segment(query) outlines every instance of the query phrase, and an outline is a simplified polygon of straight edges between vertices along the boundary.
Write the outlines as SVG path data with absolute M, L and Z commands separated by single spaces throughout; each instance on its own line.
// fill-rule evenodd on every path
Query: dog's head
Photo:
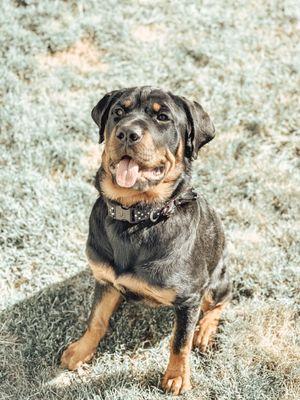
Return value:
M 92 118 L 99 127 L 100 143 L 106 141 L 102 161 L 102 167 L 105 173 L 105 177 L 101 183 L 101 187 L 106 195 L 116 200 L 129 198 L 122 203 L 128 204 L 137 201 L 150 201 L 171 195 L 172 189 L 181 176 L 188 168 L 191 161 L 197 158 L 198 150 L 214 137 L 214 127 L 209 117 L 200 104 L 158 89 L 149 87 L 140 87 L 114 91 L 105 95 L 92 110 Z

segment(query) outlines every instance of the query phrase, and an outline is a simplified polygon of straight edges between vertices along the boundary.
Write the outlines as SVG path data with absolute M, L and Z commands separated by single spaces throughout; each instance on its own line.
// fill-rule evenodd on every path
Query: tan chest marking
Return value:
M 147 300 L 152 300 L 156 303 L 164 305 L 172 305 L 176 297 L 176 292 L 172 289 L 161 288 L 153 286 L 135 277 L 131 274 L 124 274 L 117 277 L 113 269 L 110 265 L 106 264 L 98 263 L 90 259 L 89 260 L 90 267 L 96 280 L 100 282 L 111 283 L 115 288 L 121 292 L 125 289 L 130 291 L 143 297 Z

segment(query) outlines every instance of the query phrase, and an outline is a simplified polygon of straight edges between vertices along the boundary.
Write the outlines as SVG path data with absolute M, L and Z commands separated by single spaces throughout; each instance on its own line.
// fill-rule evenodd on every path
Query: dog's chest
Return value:
M 106 231 L 112 252 L 111 257 L 114 261 L 114 266 L 118 274 L 121 273 L 132 270 L 134 266 L 141 266 L 150 265 L 156 262 L 163 258 L 166 258 L 173 244 L 167 240 L 164 240 L 165 235 L 161 234 L 162 227 L 153 227 L 144 228 L 140 226 L 132 226 L 128 228 L 121 223 L 115 223 L 110 225 Z
M 94 261 L 93 257 L 89 257 L 89 262 L 96 281 L 112 285 L 127 298 L 135 300 L 145 300 L 153 305 L 170 305 L 174 302 L 176 295 L 175 290 L 167 285 L 163 273 L 158 273 L 159 270 L 163 271 L 162 264 L 162 259 L 167 259 L 168 247 L 168 243 L 162 243 L 160 229 L 162 228 L 156 228 L 141 229 L 141 226 L 135 226 L 128 228 L 121 223 L 114 223 L 106 226 L 106 234 L 109 245 L 111 262 L 104 263 L 100 261 Z
M 130 272 L 125 272 L 118 274 L 112 266 L 100 262 L 96 262 L 92 260 L 88 260 L 95 278 L 98 282 L 112 285 L 126 297 L 126 298 L 136 300 L 145 300 L 152 305 L 172 305 L 176 297 L 176 291 L 170 288 L 162 288 L 157 285 L 153 285 Z

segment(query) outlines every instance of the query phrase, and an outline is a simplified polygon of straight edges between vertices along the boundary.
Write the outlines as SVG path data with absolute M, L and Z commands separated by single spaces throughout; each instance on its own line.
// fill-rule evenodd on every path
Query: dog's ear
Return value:
M 114 103 L 124 92 L 124 90 L 116 90 L 106 94 L 97 104 L 92 110 L 91 114 L 92 118 L 98 126 L 99 128 L 99 143 L 102 143 L 104 140 L 104 132 L 110 108 Z
M 180 97 L 181 102 L 183 107 L 186 114 L 187 124 L 187 129 L 185 133 L 185 156 L 191 160 L 195 160 L 197 158 L 199 149 L 214 138 L 215 134 L 215 129 L 213 124 L 208 114 L 204 110 L 200 104 L 194 101 L 191 101 L 183 97 Z

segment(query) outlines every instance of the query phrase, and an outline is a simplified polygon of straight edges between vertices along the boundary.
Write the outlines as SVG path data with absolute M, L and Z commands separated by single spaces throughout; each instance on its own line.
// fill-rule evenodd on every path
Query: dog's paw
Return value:
M 91 348 L 85 344 L 82 340 L 79 340 L 69 345 L 67 349 L 63 353 L 61 359 L 61 366 L 70 370 L 75 370 L 79 368 L 83 363 L 89 362 L 92 358 L 95 352 L 96 348 Z
M 170 371 L 170 372 L 167 370 L 163 378 L 161 383 L 162 387 L 165 391 L 174 395 L 179 395 L 191 389 L 191 386 L 189 374 L 186 374 L 182 373 L 178 374 L 177 375 L 175 371 Z
M 195 330 L 193 340 L 193 346 L 199 348 L 200 351 L 203 352 L 207 351 L 212 345 L 217 331 L 218 326 L 218 322 L 219 321 L 211 319 L 209 316 L 202 318 L 199 323 Z

